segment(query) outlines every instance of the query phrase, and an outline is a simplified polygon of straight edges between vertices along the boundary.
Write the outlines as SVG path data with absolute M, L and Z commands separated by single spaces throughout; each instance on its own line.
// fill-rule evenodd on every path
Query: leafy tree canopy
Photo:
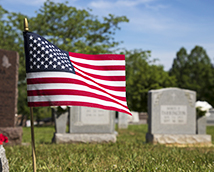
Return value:
M 166 87 L 171 87 L 175 86 L 176 79 L 172 76 L 169 76 L 167 72 L 164 71 L 163 66 L 159 65 L 155 65 L 155 60 L 151 61 L 150 61 L 149 57 L 151 52 L 150 51 L 134 50 L 132 51 L 127 51 L 125 52 L 126 56 L 126 87 L 127 95 L 128 107 L 132 110 L 140 112 L 145 111 L 143 112 L 147 111 L 147 105 L 148 91 L 154 89 L 158 89 Z
M 210 104 L 214 105 L 214 101 L 211 95 L 213 95 L 214 77 L 214 73 L 213 67 L 211 61 L 203 47 L 199 46 L 195 46 L 191 51 L 189 55 L 185 48 L 181 48 L 177 53 L 176 57 L 173 62 L 172 68 L 170 69 L 169 74 L 176 77 L 178 87 L 192 90 L 196 91 L 197 95 L 197 99 L 203 101 L 208 101 Z

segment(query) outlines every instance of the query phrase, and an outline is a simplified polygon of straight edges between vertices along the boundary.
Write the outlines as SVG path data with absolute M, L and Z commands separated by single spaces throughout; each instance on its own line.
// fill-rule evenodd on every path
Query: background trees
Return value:
M 155 65 L 155 60 L 150 61 L 149 56 L 150 58 L 150 51 L 134 50 L 130 51 L 126 51 L 125 53 L 126 57 L 126 82 L 127 88 L 126 86 L 127 95 L 128 107 L 132 110 L 141 112 L 143 111 L 147 111 L 147 99 L 148 91 L 152 89 L 156 89 L 175 86 L 175 84 L 176 80 L 174 76 L 170 76 L 167 74 L 169 73 L 164 71 L 163 66 L 159 65 Z
M 74 52 L 95 53 L 110 53 L 114 51 L 116 47 L 120 42 L 114 40 L 113 36 L 116 31 L 120 29 L 119 24 L 123 22 L 128 22 L 128 20 L 125 16 L 117 17 L 111 14 L 102 18 L 100 21 L 97 16 L 92 15 L 90 10 L 79 10 L 74 7 L 67 6 L 67 3 L 55 3 L 47 0 L 39 10 L 36 17 L 30 19 L 30 29 L 47 38 L 53 43 L 63 50 Z
M 199 46 L 195 46 L 191 51 L 190 54 L 187 53 L 185 48 L 181 48 L 177 53 L 177 55 L 173 62 L 172 68 L 171 68 L 169 72 L 170 76 L 175 76 L 177 80 L 177 86 L 181 88 L 190 89 L 196 91 L 198 100 L 207 101 L 211 104 L 214 105 L 213 93 L 214 89 L 213 90 L 214 84 L 214 73 L 213 66 L 210 59 L 203 48 Z

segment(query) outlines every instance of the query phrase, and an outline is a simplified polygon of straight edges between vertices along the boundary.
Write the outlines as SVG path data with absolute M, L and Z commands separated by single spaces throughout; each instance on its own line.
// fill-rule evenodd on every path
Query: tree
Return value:
M 101 20 L 91 14 L 91 10 L 80 10 L 70 6 L 66 3 L 55 3 L 48 0 L 44 4 L 38 11 L 36 17 L 29 17 L 24 15 L 20 13 L 9 13 L 0 6 L 0 48 L 9 50 L 13 50 L 18 52 L 20 57 L 19 74 L 19 82 L 18 86 L 19 90 L 18 105 L 18 114 L 29 115 L 29 108 L 27 107 L 26 82 L 26 78 L 25 65 L 23 35 L 22 37 L 23 27 L 23 21 L 26 16 L 29 22 L 29 27 L 30 31 L 36 32 L 50 41 L 56 45 L 60 48 L 64 50 L 73 52 L 92 53 L 96 54 L 101 53 L 112 53 L 116 51 L 118 46 L 120 42 L 115 41 L 113 36 L 116 31 L 120 29 L 119 24 L 122 22 L 128 22 L 128 20 L 125 16 L 117 17 L 111 14 L 105 17 Z M 38 118 L 45 115 L 42 115 L 51 110 L 47 108 L 34 108 L 34 113 Z M 8 18 L 4 20 L 4 18 Z
M 67 4 L 60 3 L 56 3 L 49 1 L 44 2 L 44 6 L 39 9 L 39 12 L 36 17 L 30 20 L 31 25 L 31 29 L 41 35 L 48 38 L 49 40 L 60 48 L 67 51 L 77 52 L 92 53 L 113 53 L 110 49 L 115 47 L 121 42 L 116 42 L 112 36 L 114 35 L 116 30 L 121 29 L 118 25 L 122 22 L 128 22 L 128 20 L 125 16 L 117 17 L 111 14 L 104 18 L 100 21 L 97 16 L 90 14 L 90 10 L 79 10 L 74 7 L 67 6 Z
M 164 71 L 163 66 L 159 65 L 155 65 L 155 60 L 149 62 L 150 52 L 151 51 L 133 50 L 131 51 L 127 51 L 125 52 L 126 56 L 126 84 L 127 98 L 128 106 L 130 110 L 139 111 L 137 112 L 147 111 L 147 107 L 148 91 L 154 89 L 158 89 L 166 87 L 171 87 L 175 86 L 175 77 L 173 77 L 169 76 L 167 72 Z
M 176 58 L 174 59 L 172 67 L 169 72 L 170 75 L 176 77 L 178 87 L 192 90 L 196 91 L 197 95 L 197 99 L 203 101 L 207 101 L 213 105 L 214 105 L 214 101 L 211 95 L 213 95 L 214 77 L 214 72 L 213 67 L 211 61 L 206 52 L 203 48 L 199 46 L 194 46 L 196 47 L 190 51 L 192 52 L 188 55 L 185 49 L 186 48 L 181 48 L 177 54 Z
M 12 30 L 12 28 L 10 24 L 10 22 L 5 19 L 8 14 L 8 11 L 7 11 L 0 6 L 0 39 L 1 37 L 0 41 L 0 45 L 1 49 L 5 49 L 7 50 L 11 45 L 12 50 L 14 49 L 15 41 L 16 41 L 15 37 L 16 39 L 16 34 L 14 30 Z

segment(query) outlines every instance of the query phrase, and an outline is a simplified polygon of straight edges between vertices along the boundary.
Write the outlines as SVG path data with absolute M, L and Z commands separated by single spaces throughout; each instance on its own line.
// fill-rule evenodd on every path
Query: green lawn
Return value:
M 128 129 L 120 130 L 119 129 L 116 143 L 101 144 L 61 144 L 58 145 L 50 143 L 54 132 L 54 127 L 35 127 L 36 156 L 37 160 L 37 171 L 45 172 L 78 171 L 88 172 L 91 171 L 140 171 L 160 171 L 158 172 L 166 171 L 170 171 L 174 172 L 181 171 L 203 172 L 214 171 L 214 147 L 193 147 L 180 148 L 174 147 L 167 147 L 163 145 L 153 145 L 145 143 L 145 135 L 147 131 L 147 125 L 130 125 Z M 9 160 L 10 172 L 25 172 L 32 171 L 32 160 L 31 153 L 32 151 L 31 146 L 16 146 L 12 147 L 9 146 L 5 147 L 8 160 Z M 30 128 L 23 128 L 24 133 L 23 136 L 23 142 L 30 142 L 31 138 L 30 132 Z M 207 133 L 212 135 L 214 139 L 214 127 L 209 126 L 207 129 Z

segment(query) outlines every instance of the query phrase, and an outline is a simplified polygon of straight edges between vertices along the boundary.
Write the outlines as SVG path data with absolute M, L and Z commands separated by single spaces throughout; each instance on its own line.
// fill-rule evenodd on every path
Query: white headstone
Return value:
M 132 122 L 134 123 L 138 123 L 139 121 L 139 113 L 137 112 L 131 111 L 132 117 Z
M 118 115 L 118 128 L 120 129 L 124 129 L 128 128 L 128 116 L 130 116 L 130 115 L 123 113 L 119 112 Z

